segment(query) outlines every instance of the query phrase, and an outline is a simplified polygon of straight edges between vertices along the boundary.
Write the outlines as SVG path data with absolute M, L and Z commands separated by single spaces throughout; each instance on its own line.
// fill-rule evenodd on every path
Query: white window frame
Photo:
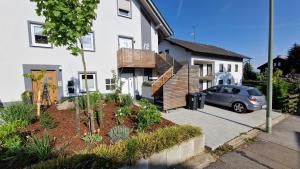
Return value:
M 47 44 L 36 43 L 35 40 L 35 30 L 34 32 L 35 27 L 39 27 L 42 28 L 43 24 L 41 23 L 33 22 L 29 21 L 31 22 L 28 22 L 29 26 L 30 46 L 32 47 L 36 47 L 51 48 L 53 47 L 51 43 L 48 42 Z
M 131 19 L 132 17 L 132 4 L 131 0 L 123 0 L 125 1 L 129 1 L 130 5 L 130 10 L 128 11 L 128 15 L 125 15 L 120 12 L 120 10 L 125 10 L 120 8 L 119 7 L 119 1 L 121 0 L 117 0 L 117 10 L 118 16 L 129 18 Z
M 239 66 L 238 64 L 235 64 L 235 72 L 238 72 Z
M 227 70 L 228 72 L 232 72 L 232 65 L 230 64 L 227 65 Z
M 105 88 L 107 91 L 111 91 L 115 90 L 116 86 L 116 82 L 113 83 L 111 82 L 115 80 L 113 79 L 105 79 Z M 113 88 L 115 89 L 111 89 L 112 86 L 115 86 Z M 107 83 L 107 80 L 109 80 L 109 83 Z M 107 86 L 109 86 L 109 89 L 107 89 Z
M 95 37 L 94 32 L 91 32 L 86 35 L 84 36 L 90 36 L 91 38 L 91 46 L 93 47 L 89 48 L 86 48 L 83 44 L 83 49 L 84 51 L 95 52 Z M 78 40 L 78 45 L 80 48 L 80 43 Z
M 83 72 L 79 72 L 79 77 L 80 87 L 79 89 L 81 93 L 85 93 L 86 91 L 84 86 L 82 85 L 85 83 L 85 79 L 81 77 L 85 75 L 84 74 Z M 93 76 L 94 84 L 94 88 L 89 88 L 89 91 L 97 91 L 97 74 L 94 72 L 87 72 L 87 75 L 91 75 Z
M 120 47 L 121 43 L 120 44 L 120 39 L 124 39 L 131 40 L 132 44 L 132 48 L 127 48 L 130 49 L 134 49 L 134 38 L 133 37 L 123 36 L 118 36 L 118 45 L 119 49 L 123 48 L 125 47 Z
M 219 72 L 225 72 L 225 69 L 224 64 L 219 64 Z

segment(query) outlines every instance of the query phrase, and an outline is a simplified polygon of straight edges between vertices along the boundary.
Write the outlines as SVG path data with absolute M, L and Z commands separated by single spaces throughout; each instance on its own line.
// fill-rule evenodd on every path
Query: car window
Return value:
M 207 91 L 211 92 L 215 92 L 213 93 L 218 92 L 221 90 L 221 87 L 217 86 L 207 89 Z
M 223 87 L 222 93 L 231 94 L 237 94 L 241 91 L 239 89 L 232 87 L 224 86 L 226 87 Z
M 247 91 L 250 96 L 262 96 L 263 95 L 258 89 L 254 88 L 252 89 L 248 89 Z

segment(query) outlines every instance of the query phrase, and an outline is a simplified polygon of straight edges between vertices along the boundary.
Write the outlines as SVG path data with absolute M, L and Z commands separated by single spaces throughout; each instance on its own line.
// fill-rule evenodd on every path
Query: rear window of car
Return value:
M 262 96 L 263 95 L 259 90 L 254 88 L 255 89 L 251 89 L 247 90 L 248 94 L 252 96 Z

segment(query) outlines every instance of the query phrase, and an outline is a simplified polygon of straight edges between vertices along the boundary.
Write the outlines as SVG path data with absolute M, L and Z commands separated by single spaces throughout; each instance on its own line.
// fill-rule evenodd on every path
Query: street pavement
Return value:
M 262 110 L 249 113 L 240 114 L 234 112 L 229 109 L 220 108 L 208 105 L 205 105 L 205 108 L 200 110 L 189 110 L 182 108 L 175 110 L 173 110 L 166 114 L 163 114 L 163 117 L 177 124 L 184 125 L 186 124 L 202 128 L 204 132 L 206 140 L 205 141 L 205 146 L 213 150 L 214 150 L 225 143 L 261 125 L 265 124 L 266 111 Z M 272 114 L 272 118 L 277 118 L 282 114 L 274 112 Z
M 237 150 L 226 154 L 221 157 L 215 162 L 209 165 L 206 169 L 268 169 L 272 168 L 277 169 L 300 169 L 300 116 L 290 116 L 275 126 L 273 130 L 272 134 L 262 133 L 259 134 L 256 141 L 252 143 L 247 144 L 243 146 Z

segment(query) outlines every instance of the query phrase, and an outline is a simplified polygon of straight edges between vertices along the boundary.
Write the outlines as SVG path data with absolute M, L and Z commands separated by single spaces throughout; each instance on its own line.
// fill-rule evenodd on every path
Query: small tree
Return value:
M 244 66 L 243 75 L 244 80 L 256 80 L 256 74 L 253 70 L 253 68 L 251 64 L 250 63 L 246 63 Z
M 87 78 L 87 72 L 84 52 L 83 45 L 83 37 L 92 31 L 93 21 L 97 18 L 96 10 L 100 1 L 98 0 L 32 0 L 37 3 L 37 7 L 36 11 L 39 16 L 45 16 L 45 24 L 43 25 L 44 33 L 48 38 L 49 42 L 54 44 L 56 46 L 67 46 L 67 49 L 70 50 L 71 54 L 75 56 L 81 55 L 84 72 L 86 96 L 87 100 L 87 108 L 89 116 L 89 124 L 90 132 L 94 131 L 95 127 L 93 117 L 93 112 L 90 107 L 90 102 L 88 85 Z M 78 41 L 80 45 L 78 46 Z
M 40 116 L 41 104 L 41 97 L 44 84 L 44 79 L 46 76 L 46 72 L 47 71 L 43 70 L 42 71 L 36 74 L 28 73 L 23 75 L 24 77 L 32 80 L 32 82 L 36 83 L 37 91 L 37 98 L 36 102 L 37 106 L 37 114 L 38 118 Z
M 300 73 L 300 45 L 296 44 L 294 44 L 294 46 L 289 50 L 288 54 L 287 65 L 289 65 L 285 68 L 289 71 L 286 73 Z

